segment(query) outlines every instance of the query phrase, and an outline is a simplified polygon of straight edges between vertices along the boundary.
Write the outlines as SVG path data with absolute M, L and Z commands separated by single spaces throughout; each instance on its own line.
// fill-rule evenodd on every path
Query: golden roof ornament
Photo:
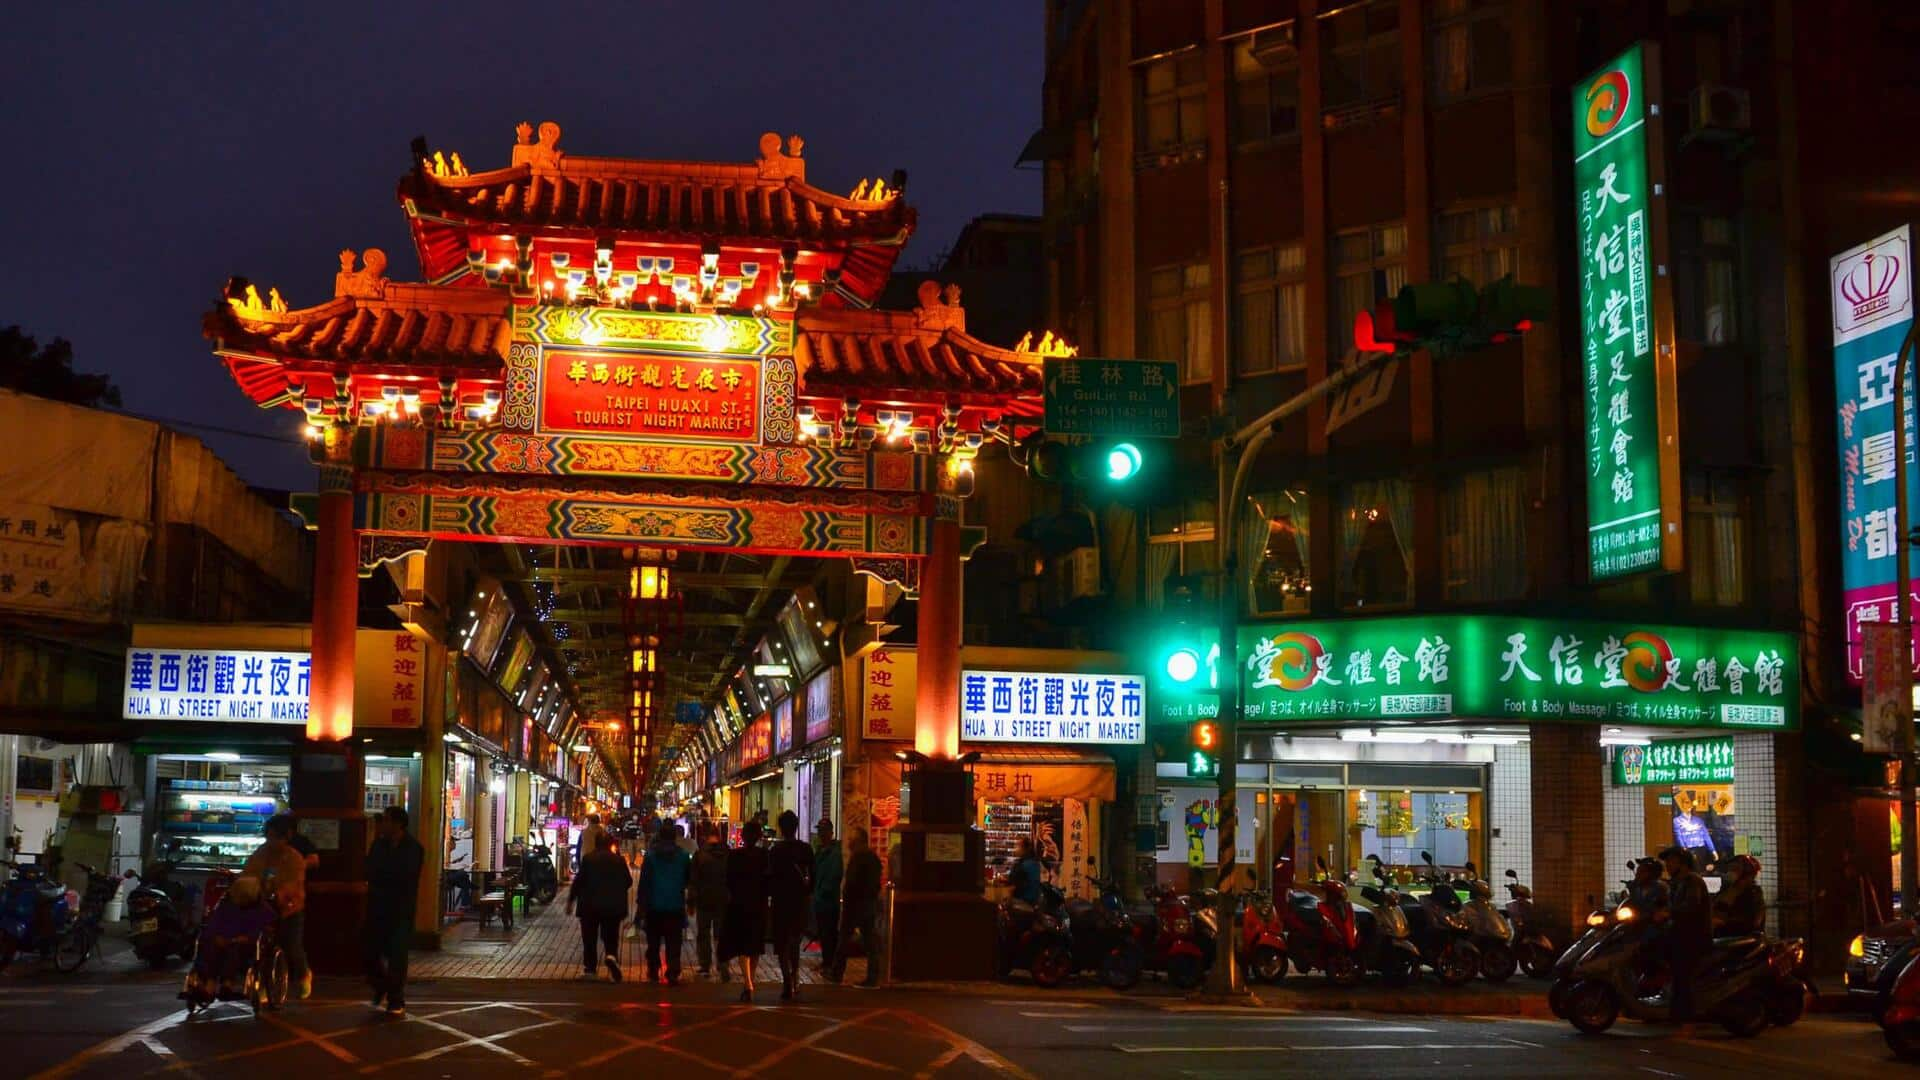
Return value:
M 917 291 L 919 305 L 914 312 L 916 327 L 926 330 L 944 331 L 951 330 L 964 333 L 966 329 L 965 312 L 961 304 L 961 288 L 956 284 L 943 285 L 931 279 L 921 283 Z
M 386 282 L 385 271 L 388 259 L 380 248 L 368 248 L 358 256 L 364 268 L 355 270 L 355 253 L 350 249 L 343 249 L 339 254 L 340 269 L 335 278 L 334 297 L 377 298 L 383 297 Z
M 539 124 L 537 142 L 535 136 L 535 129 L 531 123 L 523 121 L 516 128 L 517 141 L 512 151 L 511 165 L 517 167 L 524 164 L 537 171 L 556 171 L 560 169 L 564 155 L 558 145 L 562 130 L 556 122 L 546 121 Z
M 783 181 L 789 179 L 805 182 L 805 163 L 801 155 L 805 140 L 798 134 L 788 136 L 785 152 L 781 147 L 781 138 L 777 132 L 769 131 L 762 134 L 759 139 L 758 175 L 762 179 Z
M 1058 337 L 1050 330 L 1045 332 L 1039 343 L 1034 343 L 1032 331 L 1027 332 L 1014 347 L 1015 354 L 1044 358 L 1070 358 L 1078 355 L 1078 348 L 1069 344 L 1063 337 Z

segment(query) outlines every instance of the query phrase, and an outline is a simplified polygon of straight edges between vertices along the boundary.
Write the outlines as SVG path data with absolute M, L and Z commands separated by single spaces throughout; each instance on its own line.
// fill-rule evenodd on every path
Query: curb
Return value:
M 1153 1006 L 1177 1010 L 1185 1008 L 1240 1008 L 1279 1011 L 1346 1011 L 1414 1015 L 1476 1015 L 1551 1018 L 1545 992 L 1451 991 L 1436 989 L 1424 992 L 1386 991 L 1337 991 L 1302 980 L 1300 988 L 1267 986 L 1252 988 L 1244 997 L 1220 999 L 1203 993 L 1185 994 L 1163 983 L 1143 983 L 1144 991 L 1119 992 L 1092 985 L 1071 986 L 1047 991 L 1029 983 L 937 981 L 888 982 L 885 989 L 906 993 L 937 993 L 1018 998 L 1038 1002 L 1065 1002 Z

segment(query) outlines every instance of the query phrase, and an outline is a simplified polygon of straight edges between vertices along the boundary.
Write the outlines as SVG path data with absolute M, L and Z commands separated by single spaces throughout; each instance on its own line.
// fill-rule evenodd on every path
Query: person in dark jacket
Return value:
M 389 805 L 376 821 L 377 837 L 367 853 L 365 868 L 368 890 L 364 940 L 366 970 L 373 989 L 374 1007 L 384 1006 L 390 1016 L 405 1016 L 405 986 L 410 942 L 424 857 L 422 845 L 407 833 L 409 821 L 406 809 Z
M 780 815 L 778 822 L 781 839 L 772 846 L 768 854 L 772 933 L 782 972 L 782 1001 L 796 998 L 799 971 L 799 951 L 813 894 L 814 851 L 797 837 L 799 822 L 798 815 L 789 809 Z
M 867 975 L 862 985 L 876 988 L 880 983 L 881 951 L 875 930 L 881 890 L 882 867 L 879 858 L 870 848 L 866 829 L 855 827 L 848 831 L 848 855 L 844 874 L 840 935 L 834 966 L 828 977 L 836 984 L 844 979 L 847 948 L 857 934 L 868 957 Z
M 754 965 L 765 950 L 768 901 L 768 856 L 761 844 L 761 831 L 757 822 L 750 821 L 742 830 L 742 846 L 727 852 L 727 904 L 721 929 L 720 961 L 723 966 L 736 957 L 741 960 L 741 973 L 745 984 L 740 1001 L 751 1002 L 754 988 Z
M 693 903 L 698 920 L 696 946 L 700 975 L 709 975 L 713 967 L 715 941 L 722 923 L 727 903 L 727 866 L 729 850 L 726 845 L 726 832 L 723 827 L 710 823 L 704 827 L 700 850 L 693 856 L 691 870 Z M 720 981 L 731 981 L 726 964 L 723 959 L 720 966 Z
M 569 890 L 567 909 L 579 917 L 582 939 L 583 979 L 594 979 L 598 972 L 596 941 L 604 947 L 606 964 L 611 981 L 618 983 L 623 978 L 618 961 L 619 930 L 627 909 L 627 895 L 633 884 L 632 874 L 625 859 L 614 851 L 612 835 L 602 831 L 594 836 L 595 849 L 582 859 Z
M 844 870 L 841 846 L 836 842 L 832 823 L 824 818 L 816 825 L 814 833 L 814 876 L 813 903 L 815 934 L 821 948 L 821 972 L 830 972 L 833 968 L 837 950 L 840 913 L 840 893 Z
M 1675 1021 L 1688 1022 L 1693 1018 L 1693 991 L 1695 976 L 1712 945 L 1712 916 L 1711 899 L 1704 881 L 1696 871 L 1693 853 L 1676 845 L 1663 851 L 1660 856 L 1669 876 L 1669 924 L 1664 944 L 1668 954 L 1672 979 L 1671 1016 Z
M 662 975 L 661 950 L 665 947 L 664 979 L 669 986 L 676 986 L 679 980 L 686 915 L 686 895 L 688 891 L 690 856 L 678 845 L 679 827 L 673 821 L 661 823 L 654 840 L 645 855 L 641 870 L 637 906 L 642 911 L 647 943 L 646 953 L 647 981 L 652 982 Z
M 1748 855 L 1737 855 L 1724 864 L 1726 883 L 1713 900 L 1713 926 L 1715 936 L 1744 936 L 1764 934 L 1766 920 L 1764 894 L 1756 879 L 1759 867 L 1757 860 Z
M 1013 898 L 1032 904 L 1039 904 L 1041 897 L 1041 887 L 1043 879 L 1043 869 L 1040 859 L 1036 856 L 1032 839 L 1022 837 L 1016 842 L 1015 862 L 1008 875 Z

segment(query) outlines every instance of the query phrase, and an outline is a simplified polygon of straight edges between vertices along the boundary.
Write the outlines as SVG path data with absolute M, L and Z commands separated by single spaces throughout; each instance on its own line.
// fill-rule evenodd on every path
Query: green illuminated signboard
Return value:
M 1580 320 L 1584 390 L 1589 573 L 1597 581 L 1652 571 L 1681 569 L 1676 395 L 1670 289 L 1665 269 L 1665 219 L 1656 48 L 1640 43 L 1577 84 L 1574 94 L 1573 156 L 1579 250 Z
M 1730 736 L 1703 739 L 1658 741 L 1645 746 L 1633 745 L 1615 747 L 1611 778 L 1615 785 L 1626 786 L 1732 782 L 1734 778 L 1734 739 Z
M 1661 727 L 1795 730 L 1800 722 L 1797 642 L 1793 634 L 1497 615 L 1431 615 L 1305 623 L 1295 622 L 1242 626 L 1238 646 L 1244 722 L 1263 725 L 1473 719 L 1626 723 Z M 1165 661 L 1150 666 L 1149 714 L 1160 722 L 1185 722 L 1217 713 L 1211 636 L 1200 630 L 1194 642 L 1168 642 Z M 1200 664 L 1170 662 L 1204 656 Z

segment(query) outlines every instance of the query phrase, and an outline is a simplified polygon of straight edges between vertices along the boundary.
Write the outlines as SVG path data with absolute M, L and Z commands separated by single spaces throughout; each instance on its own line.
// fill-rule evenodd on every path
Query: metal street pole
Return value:
M 1896 622 L 1900 627 L 1910 671 L 1912 662 L 1911 590 L 1907 447 L 1905 426 L 1906 376 L 1920 322 L 1911 325 L 1896 356 L 1893 391 L 1896 475 Z M 1898 705 L 1901 718 L 1899 744 L 1900 779 L 1901 865 L 1901 907 L 1910 916 L 1916 909 L 1916 898 L 1920 898 L 1920 837 L 1916 830 L 1916 805 L 1915 738 L 1912 695 L 1908 693 Z

